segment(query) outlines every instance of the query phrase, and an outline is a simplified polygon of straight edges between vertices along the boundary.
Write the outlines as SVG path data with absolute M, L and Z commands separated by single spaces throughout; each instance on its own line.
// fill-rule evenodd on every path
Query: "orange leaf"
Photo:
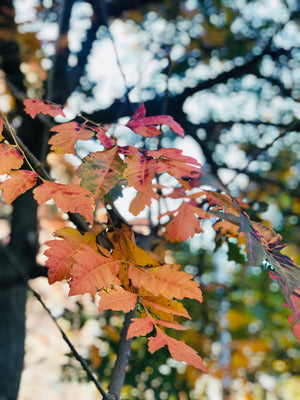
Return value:
M 156 327 L 157 335 L 154 337 L 150 337 L 148 343 L 149 351 L 152 353 L 164 346 L 167 345 L 171 355 L 174 359 L 180 362 L 184 362 L 197 368 L 203 371 L 203 372 L 207 372 L 207 368 L 203 362 L 202 358 L 198 355 L 196 351 L 189 346 L 183 342 L 177 340 L 168 336 L 160 329 Z
M 172 242 L 178 241 L 181 242 L 186 240 L 190 237 L 194 236 L 194 234 L 202 232 L 199 219 L 195 214 L 196 210 L 196 207 L 192 206 L 187 202 L 183 202 L 177 210 L 176 209 L 177 215 L 166 225 L 165 236 L 166 234 L 166 239 Z
M 77 171 L 77 175 L 81 178 L 81 185 L 94 194 L 96 200 L 102 199 L 104 195 L 108 193 L 118 182 L 123 175 L 123 170 L 125 166 L 123 162 L 117 153 L 117 149 L 115 146 L 114 148 L 89 154 L 88 156 L 84 158 L 83 162 Z
M 125 171 L 125 176 L 127 179 L 129 186 L 133 187 L 138 191 L 142 192 L 146 195 L 150 195 L 152 192 L 152 197 L 157 197 L 157 194 L 153 190 L 153 186 L 152 181 L 155 176 L 155 168 L 156 162 L 152 159 L 148 159 L 142 155 L 137 156 L 130 156 L 126 157 L 125 161 L 128 166 Z
M 34 186 L 39 175 L 37 173 L 27 170 L 17 170 L 13 171 L 9 174 L 10 178 L 0 184 L 0 188 L 3 192 L 2 193 L 3 198 L 7 204 L 11 204 L 17 197 L 28 190 Z
M 98 311 L 112 310 L 128 312 L 134 308 L 136 304 L 137 300 L 137 295 L 124 289 L 120 285 L 119 287 L 115 287 L 107 293 L 108 292 L 102 291 L 98 294 L 102 297 L 99 301 Z
M 165 297 L 170 299 L 174 298 L 181 299 L 185 297 L 195 299 L 202 303 L 202 293 L 197 282 L 191 280 L 193 276 L 183 271 L 178 271 L 180 265 L 164 265 L 152 268 L 145 268 L 137 267 L 131 264 L 130 263 L 128 275 L 131 280 L 134 287 L 138 288 L 142 287 L 157 297 L 160 293 Z
M 76 229 L 70 228 L 63 228 L 55 232 L 56 237 L 59 237 L 63 240 L 51 240 L 46 242 L 45 244 L 50 247 L 44 253 L 48 258 L 45 265 L 49 268 L 48 273 L 48 280 L 50 284 L 52 284 L 57 281 L 70 278 L 70 271 L 71 267 L 74 262 L 73 255 L 80 246 L 83 243 L 87 244 L 96 250 L 97 248 L 95 236 L 91 233 L 87 232 L 82 235 Z
M 152 197 L 151 195 L 140 192 L 137 192 L 136 196 L 135 197 L 131 202 L 129 207 L 129 211 L 134 215 L 137 216 L 146 206 L 150 206 Z
M 167 328 L 170 328 L 178 330 L 186 330 L 186 328 L 179 324 L 175 322 L 167 321 L 162 320 L 154 319 L 155 324 L 163 326 Z
M 167 125 L 176 133 L 183 138 L 183 134 L 184 130 L 171 116 L 165 115 L 156 116 L 150 117 L 145 117 L 146 111 L 143 103 L 136 111 L 126 125 L 128 127 L 133 131 L 138 134 L 145 137 L 153 137 L 161 134 L 161 131 L 154 126 L 157 125 L 163 125 L 161 124 Z
M 120 265 L 120 262 L 111 256 L 109 252 L 99 246 L 99 248 L 106 256 L 101 255 L 100 253 L 95 251 L 90 247 L 82 243 L 81 247 L 73 256 L 77 263 L 74 264 L 70 272 L 72 278 L 70 284 L 70 289 L 69 296 L 74 295 L 88 293 L 94 294 L 104 288 L 111 288 L 112 285 L 121 283 L 117 277 Z
M 69 153 L 74 155 L 76 154 L 74 149 L 75 143 L 76 145 L 77 140 L 87 140 L 91 138 L 94 134 L 91 130 L 84 126 L 74 121 L 58 125 L 57 125 L 49 130 L 53 132 L 57 132 L 57 134 L 53 135 L 48 142 L 51 146 L 51 150 L 55 151 L 56 153 L 61 154 Z
M 28 114 L 33 118 L 39 113 L 41 113 L 45 115 L 49 115 L 53 117 L 60 115 L 64 117 L 66 116 L 62 110 L 62 106 L 57 105 L 52 103 L 47 103 L 41 100 L 35 99 L 26 99 L 24 100 L 25 112 Z
M 1 143 L 3 144 L 0 144 L 0 175 L 9 173 L 12 169 L 18 169 L 22 166 L 23 162 L 23 157 L 20 153 L 17 147 L 18 146 L 10 145 L 5 143 Z
M 133 318 L 128 330 L 127 337 L 127 339 L 138 336 L 143 336 L 149 333 L 153 330 L 153 321 L 151 317 L 147 316 L 148 317 L 140 318 Z
M 93 210 L 94 204 L 93 199 L 90 192 L 86 189 L 81 186 L 72 184 L 66 184 L 66 185 L 48 181 L 43 181 L 45 182 L 34 190 L 34 197 L 39 205 L 53 198 L 56 204 L 63 212 L 67 212 L 78 213 L 85 217 L 92 225 L 93 222 Z

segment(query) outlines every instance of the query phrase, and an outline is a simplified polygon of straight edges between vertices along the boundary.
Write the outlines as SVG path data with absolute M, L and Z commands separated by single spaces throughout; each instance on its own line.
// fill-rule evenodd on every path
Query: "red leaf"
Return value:
M 78 123 L 74 121 L 58 125 L 57 125 L 50 129 L 51 132 L 58 132 L 51 137 L 48 143 L 51 145 L 51 150 L 59 154 L 66 154 L 64 153 L 76 154 L 74 149 L 75 143 L 76 145 L 77 140 L 88 140 L 94 135 L 93 131 L 92 131 L 85 126 Z
M 137 216 L 146 206 L 150 206 L 152 197 L 151 195 L 140 192 L 138 192 L 133 200 L 131 201 L 130 205 L 129 210 L 133 215 Z
M 154 126 L 157 125 L 163 125 L 161 124 L 167 125 L 176 133 L 183 138 L 183 134 L 184 130 L 171 116 L 165 115 L 156 116 L 150 117 L 145 117 L 146 111 L 143 103 L 136 111 L 129 121 L 126 125 L 128 127 L 133 131 L 138 134 L 145 137 L 153 137 L 161 134 L 161 131 Z
M 39 175 L 37 173 L 27 170 L 17 170 L 13 171 L 8 175 L 11 177 L 0 184 L 0 188 L 3 192 L 2 193 L 3 198 L 7 204 L 11 204 L 17 197 L 28 190 L 34 186 Z
M 198 355 L 196 351 L 189 346 L 182 342 L 170 337 L 164 333 L 160 328 L 156 328 L 157 334 L 155 337 L 150 337 L 148 344 L 149 350 L 152 354 L 159 349 L 167 345 L 171 355 L 174 359 L 180 362 L 184 362 L 197 368 L 203 371 L 203 372 L 207 372 L 207 368 L 203 362 L 202 358 Z
M 67 212 L 78 213 L 85 217 L 92 225 L 93 222 L 93 212 L 94 204 L 93 199 L 90 192 L 82 186 L 71 184 L 66 185 L 52 182 L 46 181 L 34 190 L 34 197 L 39 205 L 53 198 L 56 204 L 63 212 Z
M 120 286 L 114 288 L 108 292 L 102 291 L 99 294 L 101 298 L 99 301 L 98 311 L 112 310 L 128 312 L 134 308 L 136 304 L 137 300 L 137 295 L 124 289 Z
M 127 339 L 138 336 L 144 336 L 149 333 L 153 330 L 153 322 L 151 316 L 146 316 L 148 317 L 140 318 L 133 318 L 128 330 L 127 337 Z
M 35 99 L 26 99 L 24 100 L 25 112 L 28 114 L 33 118 L 39 113 L 41 113 L 45 115 L 49 115 L 53 117 L 60 115 L 64 117 L 66 116 L 62 110 L 62 106 L 57 105 L 52 103 L 47 103 L 41 100 Z
M 92 128 L 98 132 L 96 136 L 100 141 L 102 144 L 106 149 L 110 149 L 116 145 L 116 139 L 112 137 L 108 137 L 103 129 L 99 127 L 94 127 Z
M 125 177 L 127 177 L 128 184 L 136 189 L 136 190 L 141 192 L 148 196 L 152 194 L 153 197 L 157 196 L 153 190 L 153 186 L 152 181 L 155 176 L 155 166 L 156 162 L 152 159 L 148 159 L 142 155 L 138 156 L 132 156 L 126 157 L 125 162 L 128 165 L 125 171 Z
M 11 145 L 5 143 L 1 143 L 0 146 L 0 175 L 9 173 L 12 169 L 18 169 L 22 166 L 23 162 L 23 156 L 21 155 L 17 146 Z
M 106 255 L 104 256 L 97 252 L 87 245 L 82 244 L 81 249 L 77 251 L 73 256 L 77 263 L 73 265 L 70 274 L 72 278 L 70 284 L 70 289 L 69 296 L 74 295 L 88 293 L 94 294 L 102 289 L 109 288 L 115 284 L 121 284 L 117 276 L 120 265 L 120 261 L 113 258 L 108 251 L 99 247 L 101 251 Z

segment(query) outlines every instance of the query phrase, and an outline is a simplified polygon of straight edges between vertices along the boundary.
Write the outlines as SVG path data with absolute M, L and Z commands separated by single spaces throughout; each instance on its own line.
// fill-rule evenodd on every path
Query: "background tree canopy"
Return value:
M 125 134 L 116 124 L 123 118 L 130 117 L 141 103 L 145 103 L 148 115 L 169 114 L 185 129 L 185 139 L 181 144 L 170 131 L 166 131 L 162 143 L 164 147 L 182 146 L 184 153 L 198 158 L 204 167 L 201 185 L 238 196 L 249 203 L 251 218 L 274 228 L 288 244 L 287 252 L 299 266 L 300 168 L 299 100 L 300 92 L 300 60 L 299 6 L 297 0 L 222 0 L 151 1 L 143 0 L 39 1 L 3 0 L 0 9 L 0 112 L 8 114 L 19 135 L 38 158 L 45 161 L 49 125 L 43 119 L 31 120 L 23 113 L 23 99 L 27 97 L 41 98 L 65 105 L 69 117 L 81 114 L 93 121 L 110 125 L 114 135 L 121 137 Z M 123 395 L 124 399 L 208 399 L 235 398 L 260 399 L 272 392 L 275 399 L 285 399 L 290 392 L 299 397 L 300 347 L 287 321 L 289 312 L 280 305 L 284 300 L 277 283 L 270 280 L 264 268 L 247 266 L 244 255 L 245 243 L 215 232 L 207 222 L 202 233 L 182 245 L 169 245 L 169 254 L 200 282 L 206 296 L 201 308 L 190 301 L 192 321 L 187 332 L 189 342 L 205 359 L 209 369 L 209 376 L 171 361 L 163 349 L 151 356 L 146 352 L 143 340 L 135 340 Z M 7 399 L 16 399 L 23 365 L 22 359 L 24 337 L 26 285 L 18 279 L 20 267 L 31 279 L 46 273 L 35 261 L 47 228 L 41 210 L 38 215 L 30 194 L 16 201 L 12 209 L 1 202 L 2 234 L 0 282 L 1 286 L 0 312 L 2 324 L 0 335 L 0 386 Z M 97 317 L 101 328 L 95 342 L 87 346 L 86 357 L 102 378 L 110 375 L 123 319 L 107 312 Z M 94 316 L 90 306 L 79 302 L 58 313 L 72 327 L 84 329 Z M 70 160 L 48 158 L 48 162 L 57 175 L 66 177 L 70 171 Z M 63 363 L 62 376 L 66 379 L 82 379 L 71 357 Z M 126 131 L 126 142 L 133 144 L 137 139 Z M 157 139 L 146 139 L 146 146 L 157 146 Z M 150 216 L 154 222 L 156 210 Z

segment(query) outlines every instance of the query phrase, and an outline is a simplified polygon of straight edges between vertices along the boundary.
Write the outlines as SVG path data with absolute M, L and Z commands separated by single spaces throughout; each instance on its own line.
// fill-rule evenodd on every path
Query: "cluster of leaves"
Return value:
M 137 246 L 133 229 L 114 212 L 114 202 L 123 187 L 133 187 L 137 192 L 128 209 L 136 216 L 155 199 L 181 199 L 181 206 L 158 217 L 169 216 L 168 222 L 161 228 L 161 235 L 169 242 L 183 242 L 201 231 L 201 219 L 214 218 L 214 228 L 224 234 L 246 236 L 248 259 L 251 264 L 260 266 L 264 259 L 272 266 L 271 278 L 277 279 L 287 300 L 287 306 L 293 311 L 289 321 L 294 324 L 293 332 L 300 340 L 299 325 L 299 299 L 300 275 L 297 265 L 287 256 L 280 253 L 282 248 L 281 237 L 271 229 L 251 221 L 244 210 L 247 204 L 226 194 L 201 189 L 201 166 L 194 158 L 183 155 L 180 150 L 172 148 L 161 148 L 154 150 L 132 146 L 119 146 L 116 137 L 110 136 L 100 125 L 84 119 L 82 124 L 75 121 L 59 124 L 50 130 L 55 133 L 49 140 L 51 150 L 59 154 L 76 154 L 77 140 L 94 140 L 103 146 L 103 150 L 89 153 L 77 169 L 74 183 L 62 184 L 41 176 L 38 168 L 31 165 L 10 128 L 10 136 L 2 133 L 0 147 L 0 174 L 5 175 L 0 187 L 4 201 L 9 205 L 20 195 L 31 188 L 39 206 L 52 199 L 63 212 L 80 214 L 91 226 L 83 232 L 71 227 L 61 229 L 54 232 L 57 239 L 48 241 L 46 250 L 49 284 L 66 279 L 69 283 L 69 296 L 88 293 L 100 296 L 98 311 L 113 310 L 128 312 L 137 307 L 139 317 L 132 320 L 127 337 L 148 336 L 148 346 L 151 353 L 167 345 L 172 357 L 206 371 L 206 367 L 198 353 L 183 342 L 169 336 L 165 330 L 170 328 L 178 330 L 186 329 L 175 318 L 191 318 L 181 302 L 185 297 L 202 302 L 202 293 L 198 283 L 192 280 L 192 275 L 179 270 L 180 265 L 167 263 Z M 142 104 L 125 126 L 143 137 L 153 137 L 162 134 L 157 125 L 167 125 L 182 138 L 184 129 L 168 115 L 146 117 L 146 110 Z M 64 114 L 60 106 L 34 99 L 28 99 L 24 101 L 26 111 L 33 118 L 40 112 L 53 117 Z M 174 187 L 159 184 L 158 176 L 166 173 L 176 179 L 177 183 Z M 100 206 L 106 211 L 107 221 L 101 225 L 95 217 Z M 2 132 L 4 122 L 0 119 Z

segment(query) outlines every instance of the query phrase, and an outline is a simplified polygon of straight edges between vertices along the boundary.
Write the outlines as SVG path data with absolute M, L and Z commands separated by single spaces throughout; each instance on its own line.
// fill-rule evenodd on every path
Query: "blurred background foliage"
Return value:
M 20 50 L 15 64 L 2 49 L 0 64 L 0 111 L 7 114 L 15 127 L 19 125 L 21 101 L 26 96 L 48 99 L 65 105 L 69 119 L 80 113 L 94 121 L 108 124 L 114 134 L 124 141 L 134 144 L 137 139 L 121 129 L 116 122 L 131 115 L 138 104 L 144 102 L 149 115 L 170 114 L 184 127 L 186 137 L 181 144 L 168 130 L 159 144 L 156 139 L 146 141 L 145 146 L 178 146 L 201 161 L 204 172 L 200 182 L 203 186 L 227 192 L 248 202 L 251 218 L 274 228 L 288 244 L 286 251 L 300 265 L 299 238 L 300 196 L 300 137 L 299 130 L 300 60 L 299 3 L 295 0 L 213 0 L 117 1 L 16 0 L 2 2 L 0 21 L 0 46 L 15 44 Z M 245 259 L 245 242 L 214 232 L 211 223 L 205 222 L 203 233 L 180 245 L 166 244 L 168 254 L 200 283 L 205 294 L 202 306 L 192 301 L 185 302 L 193 320 L 184 323 L 188 330 L 178 336 L 198 351 L 208 366 L 208 376 L 170 359 L 167 351 L 163 349 L 152 355 L 147 351 L 144 338 L 134 340 L 122 399 L 190 399 L 300 399 L 300 348 L 288 322 L 289 311 L 282 306 L 284 299 L 276 282 L 269 279 L 267 271 L 263 268 L 248 266 Z M 64 298 L 61 286 L 55 285 L 49 300 L 58 319 L 77 344 L 90 365 L 98 372 L 100 380 L 109 382 L 123 319 L 122 315 L 106 312 L 98 315 L 93 299 L 68 299 L 64 307 L 58 305 Z M 58 211 L 46 206 L 39 209 L 41 243 L 63 223 Z M 73 357 L 66 352 L 59 367 L 61 380 L 69 381 L 86 381 Z M 53 155 L 47 157 L 54 174 L 66 182 L 70 180 L 74 161 Z M 7 216 L 11 210 L 1 202 L 3 244 L 8 240 L 9 230 Z M 44 278 L 37 278 L 34 283 L 48 297 Z M 28 388 L 25 371 L 20 398 L 27 399 Z M 154 206 L 146 216 L 154 221 L 157 210 Z M 30 297 L 27 308 L 28 314 L 32 313 L 33 301 Z M 23 85 L 19 86 L 20 74 L 13 70 L 17 65 L 20 69 Z M 47 353 L 44 360 L 34 359 L 33 363 L 47 362 Z M 125 210 L 125 218 L 132 218 Z

